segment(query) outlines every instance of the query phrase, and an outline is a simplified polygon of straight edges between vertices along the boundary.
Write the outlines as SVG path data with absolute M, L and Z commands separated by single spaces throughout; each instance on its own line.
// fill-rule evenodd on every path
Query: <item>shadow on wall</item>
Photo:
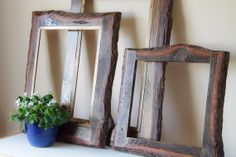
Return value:
M 88 63 L 89 69 L 88 67 L 90 74 L 90 76 L 94 76 L 94 70 L 95 62 L 94 62 L 95 60 L 97 51 L 95 50 L 99 47 L 95 44 L 101 44 L 97 42 L 98 37 L 96 35 L 96 31 L 86 31 L 88 32 L 84 32 L 83 37 L 84 35 L 85 48 L 86 48 L 88 53 L 87 54 L 87 58 L 89 65 Z M 86 12 L 94 12 L 94 4 L 93 0 L 89 0 L 89 1 L 85 3 L 87 3 L 85 7 Z M 89 78 L 91 79 L 89 81 L 93 82 L 93 78 Z M 94 52 L 96 53 L 93 53 Z
M 6 119 L 5 121 L 6 117 L 5 116 L 7 115 L 4 114 L 0 114 L 0 121 L 1 119 L 0 128 L 0 137 L 2 137 L 6 135 L 7 134 L 6 127 L 7 129 L 6 124 Z M 0 105 L 1 110 L 3 107 L 4 109 L 4 105 Z
M 48 44 L 48 51 L 50 63 L 50 70 L 53 75 L 51 75 L 52 77 L 53 82 L 52 86 L 54 93 L 54 95 L 57 101 L 61 100 L 60 99 L 62 82 L 63 70 L 64 63 L 60 62 L 62 61 L 62 54 L 60 48 L 60 44 L 59 37 L 60 39 L 59 32 L 60 31 L 49 30 L 51 31 L 46 31 L 47 40 Z
M 231 55 L 230 60 L 230 62 L 235 63 L 236 61 L 236 55 Z
M 196 104 L 193 99 L 194 99 L 194 95 L 191 86 L 189 66 L 188 64 L 176 63 L 169 63 L 167 67 L 166 78 L 166 94 L 164 99 L 163 114 L 163 130 L 162 141 L 170 143 L 174 143 L 188 145 L 201 146 L 201 139 L 199 140 L 198 126 L 196 116 L 196 112 L 194 109 Z M 173 134 L 173 130 L 176 132 Z
M 80 118 L 84 119 L 89 120 L 90 116 L 90 112 L 92 111 L 91 104 L 92 96 L 92 92 L 94 80 L 95 63 L 97 51 L 97 37 L 98 31 L 92 30 L 85 30 L 87 31 L 83 31 L 82 45 L 81 49 L 79 65 L 77 82 L 76 91 L 75 101 L 74 116 L 76 118 Z
M 173 19 L 172 36 L 172 45 L 173 43 L 173 39 L 175 43 L 173 44 L 180 43 L 186 43 L 187 41 L 187 37 L 186 32 L 185 30 L 186 26 L 183 10 L 182 5 L 182 1 L 174 1 L 173 7 L 173 11 L 172 15 Z
M 87 55 L 86 57 L 88 58 L 86 58 L 88 62 L 89 70 L 90 75 L 88 75 L 93 77 L 89 78 L 89 81 L 92 82 L 93 80 L 95 64 L 95 62 L 94 62 L 96 57 L 97 49 L 97 44 L 96 46 L 97 42 L 99 44 L 97 41 L 98 37 L 97 39 L 96 33 L 98 32 L 94 31 L 87 31 L 83 33 L 85 45 L 86 45 L 85 47 L 87 51 Z
M 189 145 L 201 146 L 202 139 L 199 140 L 197 119 L 195 117 L 194 105 L 195 105 L 193 98 L 194 96 L 191 89 L 190 72 L 188 66 L 185 64 L 175 64 L 171 63 L 167 65 L 166 79 L 167 77 L 166 84 L 166 92 L 163 105 L 163 121 L 162 140 L 169 143 L 173 143 Z M 173 19 L 172 40 L 179 43 L 186 43 L 185 21 L 182 6 L 182 1 L 174 1 L 173 15 Z M 173 135 L 173 131 L 175 132 Z
M 132 40 L 133 49 L 134 48 L 139 48 L 139 45 L 143 45 L 140 42 L 140 41 L 137 34 L 138 34 L 137 27 L 136 23 L 138 22 L 136 21 L 135 17 L 124 17 L 122 18 L 121 23 L 120 32 L 121 32 L 126 35 L 126 39 L 127 37 L 131 42 Z M 132 47 L 130 47 L 128 48 L 132 48 Z M 146 36 L 145 37 L 146 39 Z

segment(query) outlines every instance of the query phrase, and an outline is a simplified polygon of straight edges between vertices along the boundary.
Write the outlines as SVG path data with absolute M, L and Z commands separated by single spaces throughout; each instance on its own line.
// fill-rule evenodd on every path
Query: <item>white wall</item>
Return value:
M 236 127 L 233 122 L 236 117 L 236 98 L 233 94 L 236 88 L 236 84 L 232 81 L 236 79 L 236 47 L 234 43 L 236 34 L 236 23 L 234 19 L 236 19 L 236 1 L 232 0 L 223 1 L 219 0 L 175 0 L 173 11 L 173 15 L 174 21 L 172 35 L 172 44 L 179 43 L 185 43 L 199 45 L 211 49 L 219 49 L 231 52 L 231 57 L 227 82 L 224 113 L 224 121 L 223 134 L 226 157 L 232 157 L 236 156 L 236 150 L 234 150 L 236 143 Z M 38 1 L 26 0 L 17 1 L 11 0 L 1 0 L 0 3 L 0 76 L 0 136 L 11 134 L 19 130 L 15 124 L 8 121 L 8 113 L 15 108 L 14 101 L 15 97 L 22 94 L 24 89 L 24 76 L 28 45 L 30 28 L 31 14 L 31 10 L 42 10 L 55 9 L 68 10 L 70 3 L 68 0 L 49 0 L 51 1 L 43 0 Z M 179 64 L 169 64 L 167 71 L 166 91 L 164 103 L 163 135 L 162 140 L 166 142 L 172 142 L 180 144 L 201 145 L 202 140 L 203 124 L 205 108 L 206 94 L 209 72 L 209 66 L 204 64 L 195 64 L 191 65 Z M 127 47 L 141 48 L 147 45 L 148 20 L 149 0 L 93 0 L 86 0 L 87 4 L 87 11 L 121 11 L 123 14 L 120 32 L 119 49 L 119 56 L 114 86 L 112 104 L 112 112 L 115 120 L 118 101 L 122 62 L 124 49 Z M 63 71 L 63 64 L 65 52 L 65 32 L 48 32 L 43 35 L 43 41 L 40 52 L 40 58 L 39 77 L 36 89 L 41 92 L 51 89 L 56 91 L 57 97 L 59 97 L 60 89 L 58 86 L 61 82 Z M 95 34 L 87 34 L 85 41 L 91 42 L 91 37 Z M 84 43 L 85 55 L 90 47 Z M 89 61 L 94 56 L 85 56 L 84 59 Z M 84 62 L 86 66 L 91 62 Z

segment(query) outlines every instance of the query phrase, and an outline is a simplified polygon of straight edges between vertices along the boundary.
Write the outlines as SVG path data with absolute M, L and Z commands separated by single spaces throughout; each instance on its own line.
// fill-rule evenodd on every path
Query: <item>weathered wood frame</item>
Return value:
M 160 62 L 153 63 L 145 63 L 144 68 L 144 72 L 143 77 L 141 94 L 139 111 L 138 118 L 138 123 L 137 127 L 130 127 L 129 134 L 135 136 L 151 140 L 159 141 L 161 136 L 162 118 L 162 106 L 164 91 L 165 75 L 166 63 Z M 173 0 L 150 0 L 151 5 L 150 10 L 149 29 L 148 40 L 149 44 L 147 47 L 151 48 L 156 47 L 168 46 L 170 43 L 172 24 L 173 19 L 172 18 L 172 12 Z
M 99 34 L 98 48 L 96 56 L 95 70 L 94 77 L 92 98 L 91 103 L 93 111 L 90 126 L 80 126 L 78 121 L 72 121 L 62 126 L 59 132 L 59 140 L 80 144 L 99 147 L 103 147 L 106 145 L 109 135 L 114 124 L 111 115 L 111 92 L 118 53 L 117 50 L 118 34 L 120 25 L 121 13 L 117 12 L 105 13 L 98 13 L 82 14 L 57 11 L 34 11 L 32 19 L 32 27 L 31 31 L 27 65 L 26 72 L 26 77 L 25 92 L 29 95 L 33 93 L 35 87 L 39 50 L 41 30 L 60 30 L 64 29 L 73 30 L 98 30 Z M 67 105 L 73 114 L 74 104 L 71 100 L 71 95 L 75 95 L 75 91 L 69 89 L 67 94 L 65 92 L 62 98 L 62 105 Z M 63 79 L 63 84 L 67 84 L 70 86 L 76 85 L 74 81 L 71 81 L 70 76 L 65 75 Z M 74 66 L 78 66 L 79 60 L 79 53 L 78 56 L 74 56 L 77 60 Z M 72 69 L 66 69 L 76 72 L 71 74 L 77 78 L 76 70 Z
M 222 51 L 213 51 L 194 46 L 182 45 L 176 45 L 162 48 L 150 49 L 127 49 L 124 57 L 123 72 L 119 106 L 120 108 L 119 115 L 115 132 L 114 148 L 119 150 L 126 151 L 147 156 L 157 156 L 168 157 L 172 156 L 179 157 L 224 157 L 222 135 L 223 109 L 226 81 L 229 58 L 229 53 Z M 202 147 L 196 147 L 168 144 L 157 141 L 149 140 L 145 139 L 128 137 L 128 132 L 130 121 L 130 112 L 132 108 L 133 91 L 135 80 L 135 72 L 137 61 L 154 62 L 158 62 L 203 63 L 210 63 L 210 74 L 206 107 L 203 141 Z
M 140 129 L 137 133 L 137 136 L 143 138 L 158 141 L 161 139 L 162 117 L 163 100 L 165 79 L 165 75 L 166 63 L 162 62 L 158 62 L 152 63 L 149 62 L 145 64 L 143 84 L 142 85 L 142 93 L 140 105 L 140 120 L 143 120 L 138 123 Z M 173 19 L 172 18 L 172 14 L 173 0 L 151 0 L 150 23 L 149 48 L 156 47 L 160 47 L 167 46 L 170 44 L 172 24 Z

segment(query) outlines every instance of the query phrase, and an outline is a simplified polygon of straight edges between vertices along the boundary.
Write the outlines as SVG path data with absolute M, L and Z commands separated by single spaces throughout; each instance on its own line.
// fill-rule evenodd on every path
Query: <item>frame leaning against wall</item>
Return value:
M 144 67 L 141 93 L 139 105 L 139 111 L 137 119 L 137 127 L 129 126 L 128 134 L 134 137 L 143 138 L 155 141 L 160 141 L 161 137 L 162 119 L 162 107 L 164 91 L 165 76 L 166 62 L 157 62 L 153 63 L 145 63 Z M 172 18 L 172 12 L 173 0 L 150 0 L 150 5 L 151 5 L 150 9 L 149 24 L 148 43 L 147 47 L 151 48 L 152 47 L 160 47 L 169 45 L 170 43 L 172 24 L 173 19 Z M 111 146 L 115 142 L 113 137 L 111 140 Z M 114 136 L 114 130 L 113 133 Z
M 145 66 L 144 83 L 142 90 L 142 97 L 140 101 L 140 106 L 138 118 L 138 127 L 130 127 L 129 134 L 133 134 L 135 136 L 159 141 L 161 136 L 161 130 L 162 108 L 162 98 L 164 86 L 165 75 L 165 71 L 166 63 L 157 63 L 153 64 L 148 62 Z M 150 8 L 149 30 L 148 39 L 149 43 L 148 47 L 160 47 L 165 45 L 169 45 L 170 41 L 172 24 L 172 10 L 173 0 L 150 0 L 151 7 Z M 67 58 L 66 63 L 72 63 L 76 61 L 73 56 L 77 54 L 81 46 L 82 34 L 81 32 L 69 31 L 69 41 L 72 41 L 71 50 L 67 54 Z M 64 80 L 62 88 L 62 103 L 64 102 L 63 95 L 68 95 L 65 97 L 69 97 L 68 92 L 63 91 L 72 91 L 70 96 L 71 100 L 71 104 L 75 104 L 75 92 L 76 88 L 75 84 L 71 86 L 73 84 L 68 84 Z M 71 0 L 71 12 L 83 12 L 86 1 L 84 0 Z M 75 76 L 77 69 L 73 70 L 75 71 L 70 71 L 71 78 L 67 77 L 67 78 L 76 83 Z M 66 64 L 66 69 L 72 69 L 74 68 L 73 64 Z M 152 112 L 149 116 L 142 116 L 151 110 Z M 150 86 L 153 86 L 149 89 L 147 82 L 151 82 Z M 110 145 L 112 145 L 114 140 L 112 137 Z M 68 72 L 63 75 L 68 76 Z M 147 93 L 154 93 L 151 95 L 145 93 Z M 146 86 L 146 88 L 143 87 Z
M 199 47 L 186 45 L 176 45 L 162 48 L 148 49 L 127 49 L 124 58 L 122 82 L 119 106 L 120 110 L 116 128 L 114 147 L 119 150 L 126 151 L 147 156 L 157 156 L 168 157 L 172 156 L 181 157 L 223 157 L 224 155 L 222 136 L 223 110 L 226 80 L 229 60 L 229 53 L 224 51 L 213 51 Z M 210 74 L 207 97 L 205 118 L 203 138 L 203 143 L 202 147 L 195 147 L 172 144 L 168 144 L 161 142 L 139 138 L 129 137 L 128 132 L 132 107 L 133 93 L 135 81 L 135 73 L 138 61 L 151 62 L 167 62 L 190 63 L 210 63 Z
M 85 145 L 100 147 L 105 147 L 109 133 L 114 124 L 111 115 L 111 92 L 117 57 L 117 47 L 119 27 L 120 25 L 121 13 L 117 12 L 105 13 L 98 13 L 82 14 L 57 11 L 34 11 L 32 19 L 32 26 L 30 40 L 26 73 L 26 78 L 25 91 L 28 95 L 33 94 L 36 80 L 36 78 L 38 57 L 41 32 L 43 30 L 64 30 L 62 29 L 71 30 L 98 30 L 99 34 L 99 42 L 96 57 L 95 69 L 91 103 L 92 107 L 91 119 L 88 125 L 80 125 L 80 122 L 72 119 L 71 121 L 60 128 L 59 135 L 59 140 Z M 74 103 L 71 102 L 71 92 L 76 92 L 69 89 L 68 94 L 64 92 L 61 99 L 62 100 L 62 105 L 67 105 L 73 115 L 74 107 Z M 63 84 L 69 84 L 70 86 L 74 86 L 74 82 L 69 79 L 65 75 L 63 79 Z M 79 66 L 80 53 L 75 58 L 74 66 Z M 70 69 L 65 69 L 69 71 Z

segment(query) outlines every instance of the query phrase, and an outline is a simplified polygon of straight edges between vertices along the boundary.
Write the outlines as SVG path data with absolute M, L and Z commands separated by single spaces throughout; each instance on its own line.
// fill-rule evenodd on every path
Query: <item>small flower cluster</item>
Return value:
M 55 126 L 59 126 L 69 120 L 70 116 L 69 112 L 65 106 L 60 106 L 54 99 L 52 95 L 53 94 L 47 94 L 43 96 L 41 96 L 37 94 L 33 94 L 32 96 L 25 96 L 27 95 L 17 97 L 16 99 L 17 111 L 16 113 L 10 115 L 10 119 L 14 121 L 20 122 L 24 121 L 33 124 L 33 123 L 37 123 L 39 127 L 47 129 L 47 128 L 51 128 Z

